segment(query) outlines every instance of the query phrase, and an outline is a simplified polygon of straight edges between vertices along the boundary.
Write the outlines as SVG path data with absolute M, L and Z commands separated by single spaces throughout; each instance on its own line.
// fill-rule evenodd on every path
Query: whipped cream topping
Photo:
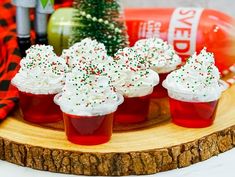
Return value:
M 111 59 L 107 54 L 104 44 L 98 42 L 89 38 L 87 38 L 83 40 L 77 43 L 76 43 L 68 49 L 63 50 L 61 57 L 63 57 L 67 62 L 67 63 L 71 70 L 74 68 L 78 68 L 82 70 L 86 70 L 89 74 L 95 74 L 100 75 L 105 70 L 105 66 L 108 65 L 108 62 L 111 62 Z
M 147 95 L 151 93 L 154 85 L 158 84 L 159 80 L 158 74 L 156 74 L 150 69 L 150 63 L 140 55 L 136 51 L 134 48 L 125 48 L 117 52 L 114 59 L 108 55 L 104 45 L 94 40 L 89 39 L 91 38 L 87 38 L 76 44 L 69 49 L 64 51 L 62 55 L 67 61 L 71 69 L 72 70 L 77 68 L 86 72 L 87 75 L 106 76 L 111 80 L 112 84 L 118 92 L 126 96 L 131 97 L 143 96 Z
M 179 64 L 181 64 L 181 59 L 176 53 L 171 45 L 169 45 L 161 39 L 157 38 L 150 38 L 148 39 L 143 39 L 136 42 L 134 47 L 140 55 L 142 55 L 146 60 L 150 62 L 151 66 L 151 70 L 152 69 L 158 73 L 167 73 L 172 71 L 176 69 Z
M 215 65 L 214 57 L 213 54 L 206 51 L 205 47 L 198 56 L 196 53 L 190 57 L 184 66 L 177 70 L 169 74 L 166 79 L 163 83 L 163 86 L 168 89 L 169 96 L 176 99 L 185 101 L 196 102 L 206 102 L 213 101 L 217 100 L 220 96 L 223 89 L 220 83 L 220 75 L 219 71 Z
M 135 48 L 130 48 L 126 47 L 126 48 L 120 50 L 115 54 L 114 61 L 117 64 L 114 64 L 115 68 L 111 69 L 110 73 L 112 73 L 111 75 L 113 84 L 116 90 L 121 93 L 126 97 L 136 97 L 145 96 L 151 94 L 153 90 L 153 87 L 159 83 L 159 78 L 158 74 L 150 69 L 148 68 L 150 67 L 149 63 L 136 52 Z
M 84 70 L 75 69 L 70 73 L 68 74 L 63 91 L 55 97 L 55 101 L 60 107 L 62 111 L 68 114 L 86 116 L 90 116 L 103 115 L 115 112 L 119 104 L 123 103 L 123 97 L 115 92 L 113 88 L 110 84 L 110 78 L 103 76 L 92 75 L 88 75 Z
M 12 84 L 16 86 L 20 91 L 36 94 L 54 94 L 59 92 L 62 88 L 65 81 L 65 75 L 68 69 L 68 68 L 64 59 L 57 56 L 53 51 L 53 47 L 44 45 L 34 45 L 29 48 L 26 52 L 26 57 L 21 60 L 20 65 L 20 69 L 19 71 L 12 80 Z

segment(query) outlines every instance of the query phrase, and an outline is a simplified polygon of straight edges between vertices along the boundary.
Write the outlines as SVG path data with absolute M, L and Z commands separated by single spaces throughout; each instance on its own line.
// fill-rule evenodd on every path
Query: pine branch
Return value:
M 126 31 L 126 27 L 123 21 L 120 20 L 120 5 L 117 0 L 75 0 L 75 7 L 77 10 L 73 18 L 74 23 L 76 24 L 73 30 L 71 40 L 70 38 L 71 45 L 82 40 L 87 37 L 89 37 L 103 43 L 106 47 L 109 54 L 112 55 L 119 49 L 124 47 L 128 45 L 128 39 Z

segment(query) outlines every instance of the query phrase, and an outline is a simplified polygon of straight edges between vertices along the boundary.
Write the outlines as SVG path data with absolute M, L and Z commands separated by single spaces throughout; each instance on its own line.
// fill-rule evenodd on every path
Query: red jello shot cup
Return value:
M 55 95 L 56 94 L 33 94 L 20 91 L 19 92 L 19 104 L 22 111 L 23 117 L 23 119 L 29 122 L 42 124 L 45 123 L 50 123 L 57 122 L 63 119 L 63 116 L 61 111 L 58 105 L 55 104 L 53 100 Z
M 169 97 L 170 109 L 172 120 L 172 122 L 180 126 L 191 128 L 202 128 L 207 127 L 213 124 L 215 118 L 217 107 L 219 100 L 219 98 L 212 101 L 194 101 L 182 100 L 174 97 L 173 95 L 178 95 L 184 93 L 179 93 L 173 92 L 168 90 Z M 187 97 L 187 94 L 184 94 L 184 97 Z
M 169 73 L 170 72 L 166 73 L 159 73 L 159 80 L 160 78 L 159 83 L 157 86 L 155 86 L 151 95 L 151 98 L 154 99 L 159 98 L 163 98 L 168 96 L 167 89 L 162 86 L 162 83 L 166 78 Z
M 114 119 L 115 123 L 127 124 L 131 124 L 143 122 L 147 120 L 149 110 L 150 100 L 150 95 L 146 95 L 148 96 L 136 97 L 124 97 L 124 101 L 122 105 L 120 105 L 114 115 Z
M 114 113 L 119 105 L 123 102 L 123 96 L 118 94 L 118 101 L 115 108 L 116 109 L 112 112 L 108 112 L 102 111 L 104 113 L 91 113 L 95 115 L 80 115 L 70 114 L 63 111 L 64 124 L 65 128 L 65 132 L 68 140 L 73 143 L 75 144 L 84 145 L 96 145 L 106 143 L 111 139 L 113 127 L 113 117 Z M 54 100 L 56 104 L 60 105 L 59 101 L 60 94 L 59 94 L 55 96 Z
M 113 113 L 107 114 L 108 115 L 87 116 L 82 116 L 72 115 L 65 113 L 63 113 L 65 129 L 66 135 L 68 140 L 73 143 L 83 145 L 95 145 L 102 144 L 107 142 L 111 139 L 113 126 Z

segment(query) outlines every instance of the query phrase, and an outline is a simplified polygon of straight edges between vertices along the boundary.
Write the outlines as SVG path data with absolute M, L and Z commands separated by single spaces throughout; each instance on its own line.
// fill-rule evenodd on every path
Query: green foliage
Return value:
M 117 50 L 122 48 L 128 45 L 128 40 L 126 31 L 126 27 L 120 13 L 120 5 L 118 0 L 75 0 L 75 7 L 77 10 L 74 15 L 73 20 L 75 25 L 70 41 L 70 45 L 80 41 L 85 38 L 89 37 L 98 41 L 104 44 L 107 48 L 108 54 L 113 55 Z

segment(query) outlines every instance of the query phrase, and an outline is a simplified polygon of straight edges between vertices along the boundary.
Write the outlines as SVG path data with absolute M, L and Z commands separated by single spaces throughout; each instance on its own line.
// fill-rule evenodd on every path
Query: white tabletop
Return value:
M 235 148 L 231 150 L 210 159 L 206 161 L 195 164 L 188 167 L 159 173 L 154 175 L 148 175 L 148 177 L 223 177 L 221 176 L 228 177 L 235 177 L 235 171 L 234 173 L 235 163 Z M 77 177 L 79 176 L 72 175 L 53 173 L 35 170 L 28 168 L 22 167 L 3 161 L 0 160 L 0 177 Z

